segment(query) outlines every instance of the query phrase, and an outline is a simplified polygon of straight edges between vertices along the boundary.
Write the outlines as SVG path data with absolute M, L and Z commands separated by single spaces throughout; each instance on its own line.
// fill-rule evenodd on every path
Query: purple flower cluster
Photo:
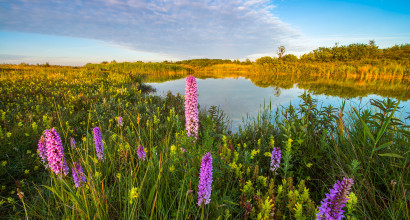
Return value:
M 194 76 L 188 76 L 186 79 L 186 83 L 185 104 L 185 110 L 186 128 L 188 137 L 193 136 L 197 139 L 198 131 L 198 115 L 197 88 L 197 84 Z
M 317 215 L 317 219 L 336 220 L 342 219 L 344 211 L 342 210 L 346 203 L 348 199 L 347 197 L 350 191 L 353 184 L 353 179 L 343 178 L 342 181 L 337 180 L 332 189 L 331 189 L 329 194 L 326 194 L 326 197 L 322 200 L 321 205 L 319 208 L 319 212 Z
M 70 141 L 71 149 L 74 149 L 76 145 L 75 139 L 72 137 L 71 136 Z
M 65 160 L 65 158 L 63 152 L 63 146 L 59 135 L 55 129 L 56 128 L 51 128 L 53 129 L 46 130 L 44 134 L 45 136 L 45 142 L 47 155 L 48 165 L 51 169 L 56 175 L 59 175 L 63 172 L 64 176 L 68 174 L 69 169 Z
M 47 167 L 47 150 L 45 140 L 45 135 L 43 134 L 40 138 L 38 144 L 38 153 L 41 158 L 42 163 Z M 46 132 L 48 131 L 47 129 Z
M 76 189 L 77 188 L 81 186 L 81 184 L 86 182 L 86 178 L 83 170 L 80 164 L 76 162 L 74 162 L 72 169 L 72 174 L 74 181 Z
M 279 147 L 274 147 L 272 153 L 271 158 L 271 162 L 270 167 L 271 171 L 273 171 L 276 176 L 277 172 L 277 171 L 279 167 L 281 158 L 281 151 Z
M 122 117 L 118 116 L 120 117 L 117 117 L 117 121 L 119 126 L 122 127 L 123 126 Z
M 104 161 L 103 143 L 100 129 L 98 128 L 100 127 L 95 127 L 94 129 L 93 127 L 93 132 L 95 145 L 97 157 L 99 161 Z
M 201 164 L 199 180 L 198 189 L 198 206 L 209 204 L 210 200 L 211 193 L 212 187 L 211 188 L 212 182 L 212 157 L 210 153 L 206 153 L 202 158 L 202 162 Z
M 137 147 L 137 152 L 138 158 L 143 160 L 145 161 L 146 156 L 144 148 L 142 145 L 139 145 L 138 149 Z

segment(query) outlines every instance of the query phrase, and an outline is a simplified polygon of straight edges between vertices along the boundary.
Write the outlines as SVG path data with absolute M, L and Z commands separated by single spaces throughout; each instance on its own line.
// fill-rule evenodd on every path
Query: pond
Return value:
M 298 105 L 302 99 L 298 97 L 305 92 L 309 93 L 312 97 L 318 101 L 317 105 L 325 107 L 332 105 L 333 107 L 340 108 L 344 100 L 346 102 L 345 109 L 349 109 L 352 107 L 359 109 L 368 108 L 372 109 L 370 102 L 371 99 L 383 100 L 383 96 L 372 94 L 372 92 L 364 97 L 359 96 L 347 98 L 342 98 L 334 94 L 334 91 L 328 95 L 301 86 L 301 83 L 294 82 L 291 86 L 288 85 L 284 88 L 277 86 L 260 87 L 255 85 L 252 81 L 243 77 L 211 78 L 202 77 L 197 79 L 198 93 L 198 101 L 201 110 L 208 109 L 212 106 L 219 106 L 229 118 L 232 126 L 231 130 L 236 132 L 243 121 L 258 116 L 262 109 L 270 105 L 273 113 L 278 106 Z M 146 83 L 156 89 L 156 95 L 164 95 L 169 91 L 175 94 L 179 93 L 185 95 L 185 78 L 180 79 L 175 79 L 158 83 Z M 400 102 L 400 113 L 397 115 L 401 118 L 406 118 L 410 112 L 410 100 Z M 345 97 L 345 93 L 339 96 Z

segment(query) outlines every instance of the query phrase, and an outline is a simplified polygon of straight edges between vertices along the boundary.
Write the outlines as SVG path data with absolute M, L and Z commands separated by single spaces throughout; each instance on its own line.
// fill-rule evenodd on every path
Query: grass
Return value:
M 170 94 L 164 97 L 152 96 L 141 91 L 140 82 L 144 71 L 126 74 L 122 71 L 66 68 L 36 68 L 22 67 L 2 72 L 1 121 L 0 144 L 1 148 L 0 165 L 1 188 L 0 197 L 0 215 L 6 218 L 97 219 L 196 219 L 239 218 L 262 219 L 272 218 L 311 219 L 315 218 L 318 206 L 334 183 L 344 177 L 353 178 L 355 182 L 352 191 L 357 198 L 357 204 L 351 204 L 345 208 L 345 216 L 350 219 L 409 219 L 409 206 L 409 126 L 398 117 L 398 103 L 389 99 L 372 101 L 368 109 L 349 109 L 318 106 L 308 93 L 301 96 L 301 105 L 280 108 L 272 115 L 268 106 L 256 119 L 244 121 L 238 132 L 233 134 L 228 131 L 222 112 L 214 107 L 207 112 L 201 112 L 199 118 L 200 125 L 198 140 L 187 137 L 185 129 L 184 98 Z M 55 127 L 62 139 L 65 157 L 70 168 L 75 161 L 81 164 L 86 177 L 86 183 L 79 188 L 75 188 L 72 175 L 60 178 L 44 167 L 36 153 L 38 141 L 43 130 Z M 213 158 L 213 177 L 211 202 L 202 209 L 197 204 L 198 179 L 202 156 L 209 151 Z M 100 127 L 103 137 L 105 161 L 97 161 L 92 131 L 93 127 Z M 282 162 L 276 176 L 270 169 L 272 147 L 279 147 L 282 152 Z M 145 148 L 146 160 L 139 159 L 136 150 L 139 145 Z M 70 137 L 75 138 L 77 144 L 73 150 L 70 146 Z M 116 116 L 123 117 L 123 126 L 117 125 Z

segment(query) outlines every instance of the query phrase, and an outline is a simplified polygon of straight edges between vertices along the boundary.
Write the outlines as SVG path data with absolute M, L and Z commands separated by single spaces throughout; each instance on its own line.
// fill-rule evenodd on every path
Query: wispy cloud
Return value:
M 241 58 L 251 54 L 264 53 L 275 51 L 277 46 L 291 39 L 299 38 L 300 34 L 272 14 L 272 6 L 269 0 L 236 1 L 226 0 L 191 1 L 187 0 L 163 0 L 159 1 L 141 0 L 74 0 L 70 1 L 58 0 L 16 0 L 12 1 L 0 0 L 0 29 L 11 31 L 18 31 L 63 36 L 79 37 L 100 40 L 134 50 L 166 54 L 183 58 L 199 57 L 222 58 Z

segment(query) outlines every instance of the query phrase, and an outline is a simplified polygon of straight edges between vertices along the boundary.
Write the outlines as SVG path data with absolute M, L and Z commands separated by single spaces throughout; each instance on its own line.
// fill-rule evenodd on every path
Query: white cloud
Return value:
M 36 0 L 26 1 L 22 0 L 8 1 L 0 0 L 0 29 L 11 31 L 18 31 L 63 36 L 79 37 L 100 40 L 134 50 L 165 54 L 176 57 L 186 58 L 197 57 L 220 58 L 242 58 L 251 54 L 266 53 L 276 50 L 277 46 L 283 44 L 291 39 L 299 38 L 300 34 L 271 13 L 273 7 L 268 0 L 237 1 L 223 0 L 193 1 L 183 0 L 163 0 L 159 1 L 139 0 L 77 0 L 73 1 L 53 0 Z

